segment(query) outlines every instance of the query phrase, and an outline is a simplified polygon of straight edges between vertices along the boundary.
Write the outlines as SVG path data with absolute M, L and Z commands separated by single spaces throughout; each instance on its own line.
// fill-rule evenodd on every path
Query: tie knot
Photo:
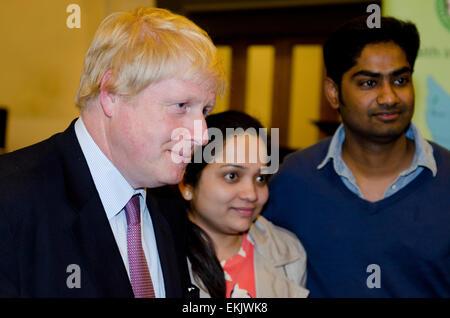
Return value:
M 140 209 L 139 196 L 140 195 L 136 194 L 129 200 L 125 207 L 126 217 L 128 226 L 129 225 L 136 225 L 140 223 Z

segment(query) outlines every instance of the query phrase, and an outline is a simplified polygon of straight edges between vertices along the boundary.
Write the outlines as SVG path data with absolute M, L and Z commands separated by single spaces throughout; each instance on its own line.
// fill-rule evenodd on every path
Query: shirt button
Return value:
M 393 186 L 392 184 L 392 188 L 394 191 L 397 187 L 398 186 L 394 184 Z

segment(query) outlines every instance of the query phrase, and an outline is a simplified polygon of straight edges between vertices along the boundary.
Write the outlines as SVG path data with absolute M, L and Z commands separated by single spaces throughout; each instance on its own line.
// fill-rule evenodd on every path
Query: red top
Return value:
M 254 245 L 249 241 L 247 233 L 243 235 L 242 245 L 238 253 L 231 258 L 221 263 L 225 274 L 226 284 L 226 298 L 256 298 L 254 264 Z

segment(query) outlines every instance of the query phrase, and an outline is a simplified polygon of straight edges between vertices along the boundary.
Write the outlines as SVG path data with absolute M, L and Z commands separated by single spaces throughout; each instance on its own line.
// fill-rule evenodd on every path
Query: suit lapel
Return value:
M 185 212 L 185 204 L 176 187 L 170 186 L 166 187 L 147 189 L 147 203 L 152 219 L 164 278 L 166 293 L 166 297 L 175 298 L 199 298 L 199 290 L 191 283 L 186 258 L 186 236 L 187 216 Z
M 156 239 L 161 266 L 163 273 L 166 296 L 167 298 L 182 297 L 180 285 L 180 270 L 178 264 L 176 246 L 173 239 L 169 225 L 162 215 L 157 202 L 154 198 L 152 200 L 150 193 L 147 194 L 147 206 L 150 212 Z
M 73 232 L 80 249 L 83 263 L 98 292 L 100 297 L 134 297 L 126 270 L 99 196 L 89 171 L 88 166 L 76 137 L 73 121 L 69 128 L 61 134 L 58 143 L 64 168 L 66 189 L 68 199 L 77 214 L 73 226 Z
M 87 270 L 99 292 L 102 297 L 134 297 L 131 286 L 123 261 L 116 243 L 111 229 L 98 196 L 93 196 L 91 200 L 87 202 L 79 212 L 77 220 L 74 223 L 73 230 L 80 247 Z

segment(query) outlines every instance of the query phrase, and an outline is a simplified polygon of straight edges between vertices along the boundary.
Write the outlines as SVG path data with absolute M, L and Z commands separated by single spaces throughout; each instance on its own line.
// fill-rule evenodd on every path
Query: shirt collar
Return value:
M 81 117 L 75 122 L 75 132 L 86 160 L 95 185 L 106 213 L 109 220 L 121 211 L 134 194 L 138 194 L 142 195 L 145 203 L 146 193 L 145 189 L 135 189 L 130 185 L 119 171 L 106 156 L 97 145 L 87 130 Z
M 338 128 L 333 136 L 329 146 L 327 154 L 323 161 L 317 166 L 317 169 L 321 169 L 332 159 L 334 159 L 334 162 L 341 158 L 341 153 L 343 141 L 345 140 L 345 132 L 342 123 Z M 334 165 L 336 164 L 335 162 Z
M 436 176 L 437 172 L 437 168 L 433 153 L 433 149 L 429 142 L 424 139 L 415 125 L 412 122 L 406 133 L 406 137 L 415 141 L 415 152 L 413 161 L 410 167 L 401 173 L 401 175 L 406 175 L 416 170 L 420 166 L 427 168 L 432 172 L 433 176 Z M 343 163 L 342 156 L 342 145 L 345 139 L 345 131 L 342 123 L 338 128 L 333 136 L 329 146 L 327 154 L 321 163 L 316 168 L 320 170 L 333 158 L 333 164 L 336 171 L 341 171 L 342 167 L 339 166 Z

